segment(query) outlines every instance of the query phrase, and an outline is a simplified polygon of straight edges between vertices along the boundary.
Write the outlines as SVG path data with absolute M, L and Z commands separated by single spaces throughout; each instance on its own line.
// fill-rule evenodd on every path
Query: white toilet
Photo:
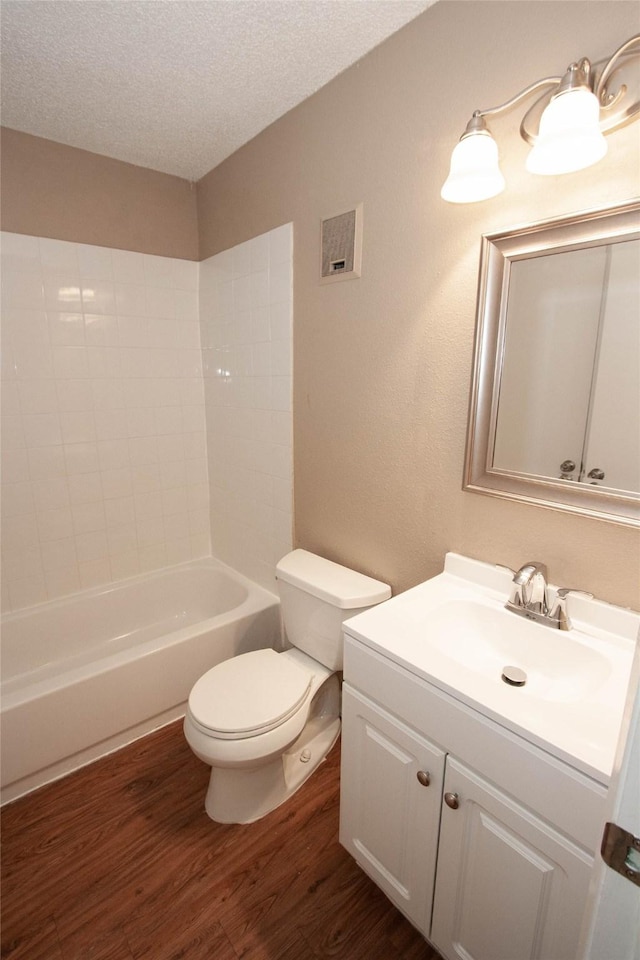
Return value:
M 300 787 L 329 752 L 340 732 L 340 681 L 338 675 L 343 666 L 342 621 L 390 597 L 390 586 L 298 548 L 284 557 L 276 568 L 285 635 L 289 648 L 281 652 L 265 649 L 239 655 L 212 668 L 197 681 L 190 694 L 184 725 L 185 738 L 196 755 L 213 768 L 205 801 L 206 813 L 218 823 L 250 823 L 279 806 Z

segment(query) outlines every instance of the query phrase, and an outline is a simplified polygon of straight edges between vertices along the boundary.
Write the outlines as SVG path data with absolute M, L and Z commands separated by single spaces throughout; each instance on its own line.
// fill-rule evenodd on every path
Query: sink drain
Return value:
M 525 671 L 515 666 L 506 665 L 503 669 L 501 677 L 504 682 L 510 685 L 517 687 L 524 686 L 527 680 L 527 675 Z

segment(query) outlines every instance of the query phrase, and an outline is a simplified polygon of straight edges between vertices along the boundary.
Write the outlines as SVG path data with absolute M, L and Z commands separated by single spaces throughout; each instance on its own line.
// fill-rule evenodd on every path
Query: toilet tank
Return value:
M 342 625 L 343 621 L 391 597 L 391 589 L 388 585 L 302 549 L 296 549 L 282 558 L 275 568 L 285 631 L 288 642 L 328 668 L 335 671 L 341 670 L 343 665 Z

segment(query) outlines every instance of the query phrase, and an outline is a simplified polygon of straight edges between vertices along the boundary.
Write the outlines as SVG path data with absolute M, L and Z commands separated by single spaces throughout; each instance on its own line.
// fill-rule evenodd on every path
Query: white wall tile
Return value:
M 131 469 L 129 467 L 121 468 L 109 469 L 101 471 L 101 479 L 104 501 L 111 499 L 132 496 L 133 492 Z
M 60 419 L 62 438 L 62 442 L 67 444 L 96 441 L 96 426 L 93 412 L 89 411 L 68 411 L 60 414 Z
M 84 315 L 85 325 L 85 341 L 87 345 L 98 346 L 118 346 L 118 326 L 116 314 L 106 311 L 100 314 L 91 312 Z M 97 305 L 93 304 L 91 309 L 94 310 Z M 115 310 L 115 300 L 113 308 Z
M 269 260 L 270 266 L 283 263 L 290 264 L 292 259 L 293 247 L 293 231 L 292 224 L 286 224 L 273 230 L 268 234 L 269 242 Z
M 49 478 L 45 480 L 40 480 L 32 482 L 31 486 L 35 508 L 37 513 L 59 508 L 63 508 L 69 505 L 69 496 L 67 478 Z
M 110 248 L 106 248 L 83 244 L 77 244 L 79 274 L 81 278 L 89 278 L 96 280 L 112 281 L 114 276 L 113 257 L 113 252 Z
M 59 597 L 78 591 L 81 585 L 77 563 L 76 562 L 68 567 L 55 567 L 49 570 L 45 571 L 45 578 L 47 589 L 48 598 Z
M 81 294 L 83 309 L 86 314 L 98 315 L 107 314 L 114 314 L 116 309 L 115 287 L 111 280 L 99 279 L 86 279 L 81 282 Z
M 39 238 L 30 236 L 5 232 L 2 236 L 2 270 L 11 273 L 26 271 L 41 273 Z
M 83 534 L 104 530 L 106 527 L 105 506 L 102 501 L 96 501 L 92 502 L 74 503 L 71 508 L 73 519 L 74 532 L 79 536 Z
M 70 571 L 77 563 L 75 540 L 71 537 L 57 540 L 41 544 L 42 563 L 46 574 L 60 570 Z
M 19 412 L 25 415 L 48 413 L 56 413 L 58 409 L 58 402 L 55 381 L 47 379 L 21 380 L 15 384 L 19 399 Z M 4 404 L 2 409 L 5 413 L 9 412 Z
M 84 317 L 82 313 L 57 312 L 49 312 L 47 316 L 49 325 L 51 343 L 58 346 L 82 346 L 85 342 L 85 332 Z
M 50 311 L 62 311 L 77 312 L 82 309 L 81 287 L 77 275 L 68 276 L 52 275 L 44 274 L 44 292 L 45 310 Z
M 291 401 L 292 228 L 290 224 L 215 256 L 201 264 L 200 303 L 200 328 L 204 375 L 212 551 L 222 559 L 272 590 L 274 562 L 292 545 L 292 432 Z M 196 510 L 197 493 L 191 493 L 191 516 L 202 523 L 202 513 Z
M 177 320 L 188 322 L 199 323 L 199 318 L 198 294 L 196 289 L 183 290 L 176 288 L 174 301 L 175 303 L 175 316 Z
M 147 572 L 162 568 L 167 565 L 167 551 L 164 542 L 143 547 L 138 550 L 139 555 L 140 567 L 141 572 Z
M 278 477 L 290 463 L 291 224 L 222 253 L 203 264 L 62 241 L 8 234 L 3 236 L 2 263 L 4 408 L 2 510 L 5 519 L 3 603 L 15 608 L 208 553 L 213 528 L 222 556 L 246 572 L 258 572 L 273 589 L 272 554 L 285 546 L 292 477 Z M 207 390 L 203 379 L 205 353 L 207 357 Z M 275 510 L 285 517 L 277 524 Z
M 106 531 L 100 530 L 79 534 L 76 538 L 76 544 L 77 560 L 81 567 L 83 563 L 90 561 L 103 560 L 108 557 L 108 543 Z
M 48 510 L 38 514 L 37 521 L 38 536 L 41 543 L 72 537 L 74 533 L 74 529 L 72 512 L 69 506 L 52 510 Z
M 35 340 L 30 343 L 13 343 L 13 360 L 16 379 L 28 379 L 47 378 L 53 376 L 53 359 L 51 347 L 47 344 Z
M 46 238 L 40 238 L 39 245 L 41 262 L 44 273 L 67 273 L 73 276 L 79 276 L 79 263 L 76 243 Z
M 146 316 L 146 289 L 143 283 L 133 284 L 115 283 L 115 303 L 118 316 L 125 315 L 144 317 Z
M 15 272 L 3 271 L 1 298 L 3 312 L 10 309 L 31 310 L 43 310 L 45 302 L 42 274 L 27 272 Z
M 173 265 L 174 261 L 169 258 L 145 254 L 143 257 L 143 265 L 145 284 L 149 287 L 166 287 L 171 289 L 175 286 Z
M 2 450 L 1 461 L 1 474 L 3 482 L 8 483 L 17 484 L 27 483 L 30 479 L 28 457 L 28 453 L 26 448 L 7 451 Z M 54 449 L 56 448 L 39 448 L 43 450 Z
M 105 517 L 107 528 L 128 524 L 134 525 L 136 516 L 135 512 L 134 497 L 123 497 L 121 498 L 114 498 L 110 500 L 106 500 L 104 504 L 105 512 Z
M 3 347 L 8 343 L 31 345 L 37 343 L 46 344 L 50 342 L 49 326 L 47 316 L 44 310 L 38 310 L 20 309 L 12 307 L 3 307 L 2 324 Z
M 45 579 L 43 575 L 32 576 L 11 581 L 8 585 L 9 591 L 9 603 L 11 609 L 18 609 L 40 603 L 46 601 L 47 597 L 47 587 Z
M 55 447 L 62 443 L 62 433 L 60 427 L 60 419 L 57 413 L 32 413 L 22 415 L 22 428 L 24 432 L 24 439 L 27 447 Z
M 34 481 L 66 477 L 66 467 L 63 446 L 44 446 L 31 448 L 27 450 L 29 478 Z
M 111 582 L 111 565 L 108 559 L 97 559 L 86 562 L 78 562 L 81 587 L 87 589 Z
M 195 261 L 176 259 L 173 262 L 173 275 L 174 285 L 176 290 L 191 291 L 197 294 L 198 288 L 198 282 L 199 264 Z
M 85 379 L 89 377 L 89 365 L 86 347 L 74 346 L 63 346 L 61 347 L 54 347 L 52 351 L 53 368 L 56 379 L 60 380 L 79 379 Z
M 71 477 L 80 474 L 93 474 L 99 471 L 99 461 L 96 443 L 82 443 L 68 444 L 64 445 L 64 454 L 67 474 Z
M 135 576 L 140 572 L 140 563 L 137 548 L 130 551 L 110 556 L 111 579 L 115 581 Z
M 144 255 L 136 252 L 121 250 L 113 250 L 113 261 L 114 277 L 117 283 L 123 283 L 144 284 L 145 280 L 144 265 Z
M 136 532 L 136 528 L 128 523 L 108 528 L 107 535 L 110 557 L 117 557 L 123 554 L 129 554 L 133 552 L 137 552 L 138 542 Z
M 145 315 L 151 318 L 166 318 L 175 319 L 176 313 L 176 295 L 174 290 L 169 288 L 159 285 L 157 286 L 146 286 L 146 292 Z
M 69 498 L 72 506 L 79 504 L 103 501 L 101 480 L 98 472 L 73 475 L 68 477 Z

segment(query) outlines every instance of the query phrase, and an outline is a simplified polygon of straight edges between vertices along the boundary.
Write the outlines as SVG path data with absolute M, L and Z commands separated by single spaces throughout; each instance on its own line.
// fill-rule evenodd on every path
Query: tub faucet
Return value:
M 505 609 L 534 620 L 541 621 L 548 620 L 549 610 L 547 587 L 547 566 L 539 561 L 530 561 L 521 567 L 513 576 L 510 596 Z

